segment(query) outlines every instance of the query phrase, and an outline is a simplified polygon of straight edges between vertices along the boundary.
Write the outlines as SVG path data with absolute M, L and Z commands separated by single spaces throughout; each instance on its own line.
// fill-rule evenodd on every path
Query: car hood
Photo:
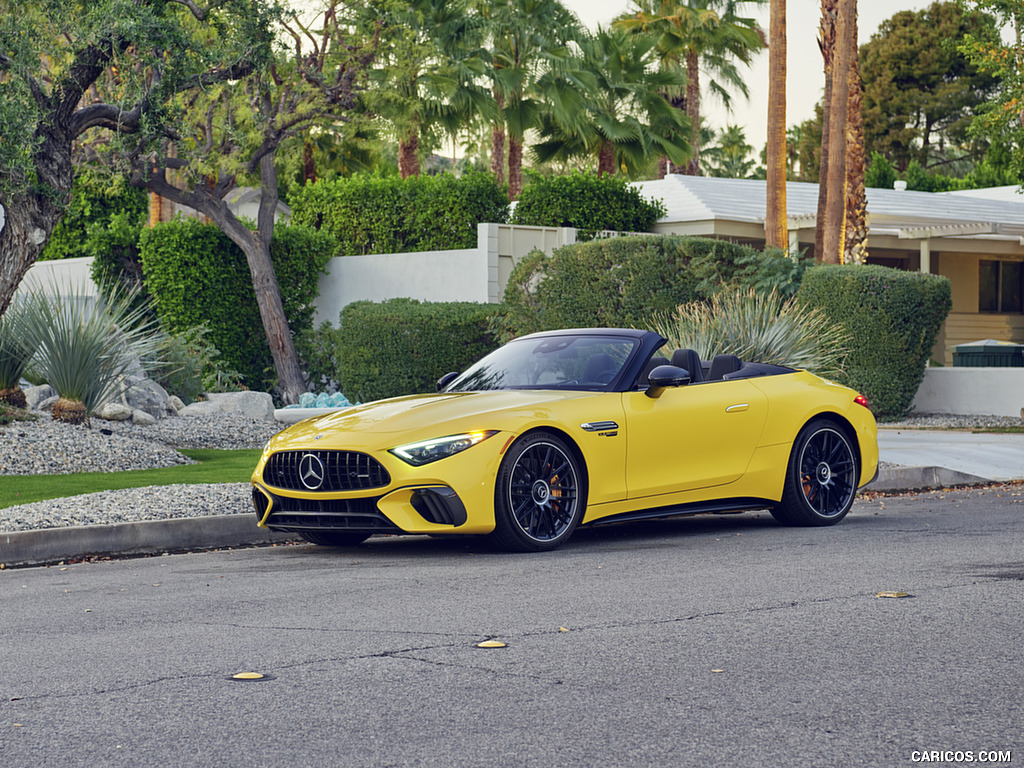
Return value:
M 316 446 L 326 448 L 342 444 L 351 447 L 379 445 L 389 441 L 388 436 L 401 436 L 401 441 L 423 439 L 472 430 L 513 428 L 532 418 L 544 420 L 552 407 L 563 402 L 608 394 L 583 391 L 526 390 L 496 390 L 490 391 L 417 395 L 378 401 L 313 418 L 296 424 L 280 433 L 274 440 L 274 449 L 286 449 L 289 443 L 299 443 L 308 448 L 308 441 L 318 435 L 323 435 L 323 441 Z

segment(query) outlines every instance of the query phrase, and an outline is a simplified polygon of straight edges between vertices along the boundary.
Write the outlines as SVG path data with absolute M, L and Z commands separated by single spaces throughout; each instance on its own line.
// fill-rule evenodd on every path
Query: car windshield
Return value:
M 603 390 L 613 383 L 638 344 L 636 339 L 623 336 L 559 335 L 515 340 L 484 357 L 456 378 L 444 391 L 451 392 L 525 388 Z

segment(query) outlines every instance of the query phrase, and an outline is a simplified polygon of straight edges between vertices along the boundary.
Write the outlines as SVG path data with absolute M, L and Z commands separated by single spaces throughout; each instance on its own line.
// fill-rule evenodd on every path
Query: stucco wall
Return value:
M 1024 368 L 968 367 L 926 368 L 924 379 L 911 406 L 914 412 L 975 415 L 1024 416 Z

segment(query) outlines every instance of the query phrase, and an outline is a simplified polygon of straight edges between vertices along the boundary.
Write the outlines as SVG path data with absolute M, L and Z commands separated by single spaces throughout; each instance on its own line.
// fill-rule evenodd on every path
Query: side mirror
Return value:
M 664 365 L 653 368 L 648 377 L 650 384 L 645 394 L 653 399 L 659 397 L 666 388 L 687 385 L 691 380 L 690 372 L 680 367 L 669 365 Z
M 459 376 L 459 372 L 457 371 L 447 373 L 438 379 L 436 383 L 436 391 L 440 392 L 452 382 L 456 378 Z

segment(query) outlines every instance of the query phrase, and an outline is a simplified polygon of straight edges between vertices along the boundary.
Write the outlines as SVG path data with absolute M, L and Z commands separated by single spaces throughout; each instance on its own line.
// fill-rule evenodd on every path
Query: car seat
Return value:
M 705 380 L 702 362 L 697 352 L 691 349 L 678 349 L 673 352 L 671 361 L 671 365 L 687 370 L 690 374 L 691 378 L 691 383 L 699 383 Z

